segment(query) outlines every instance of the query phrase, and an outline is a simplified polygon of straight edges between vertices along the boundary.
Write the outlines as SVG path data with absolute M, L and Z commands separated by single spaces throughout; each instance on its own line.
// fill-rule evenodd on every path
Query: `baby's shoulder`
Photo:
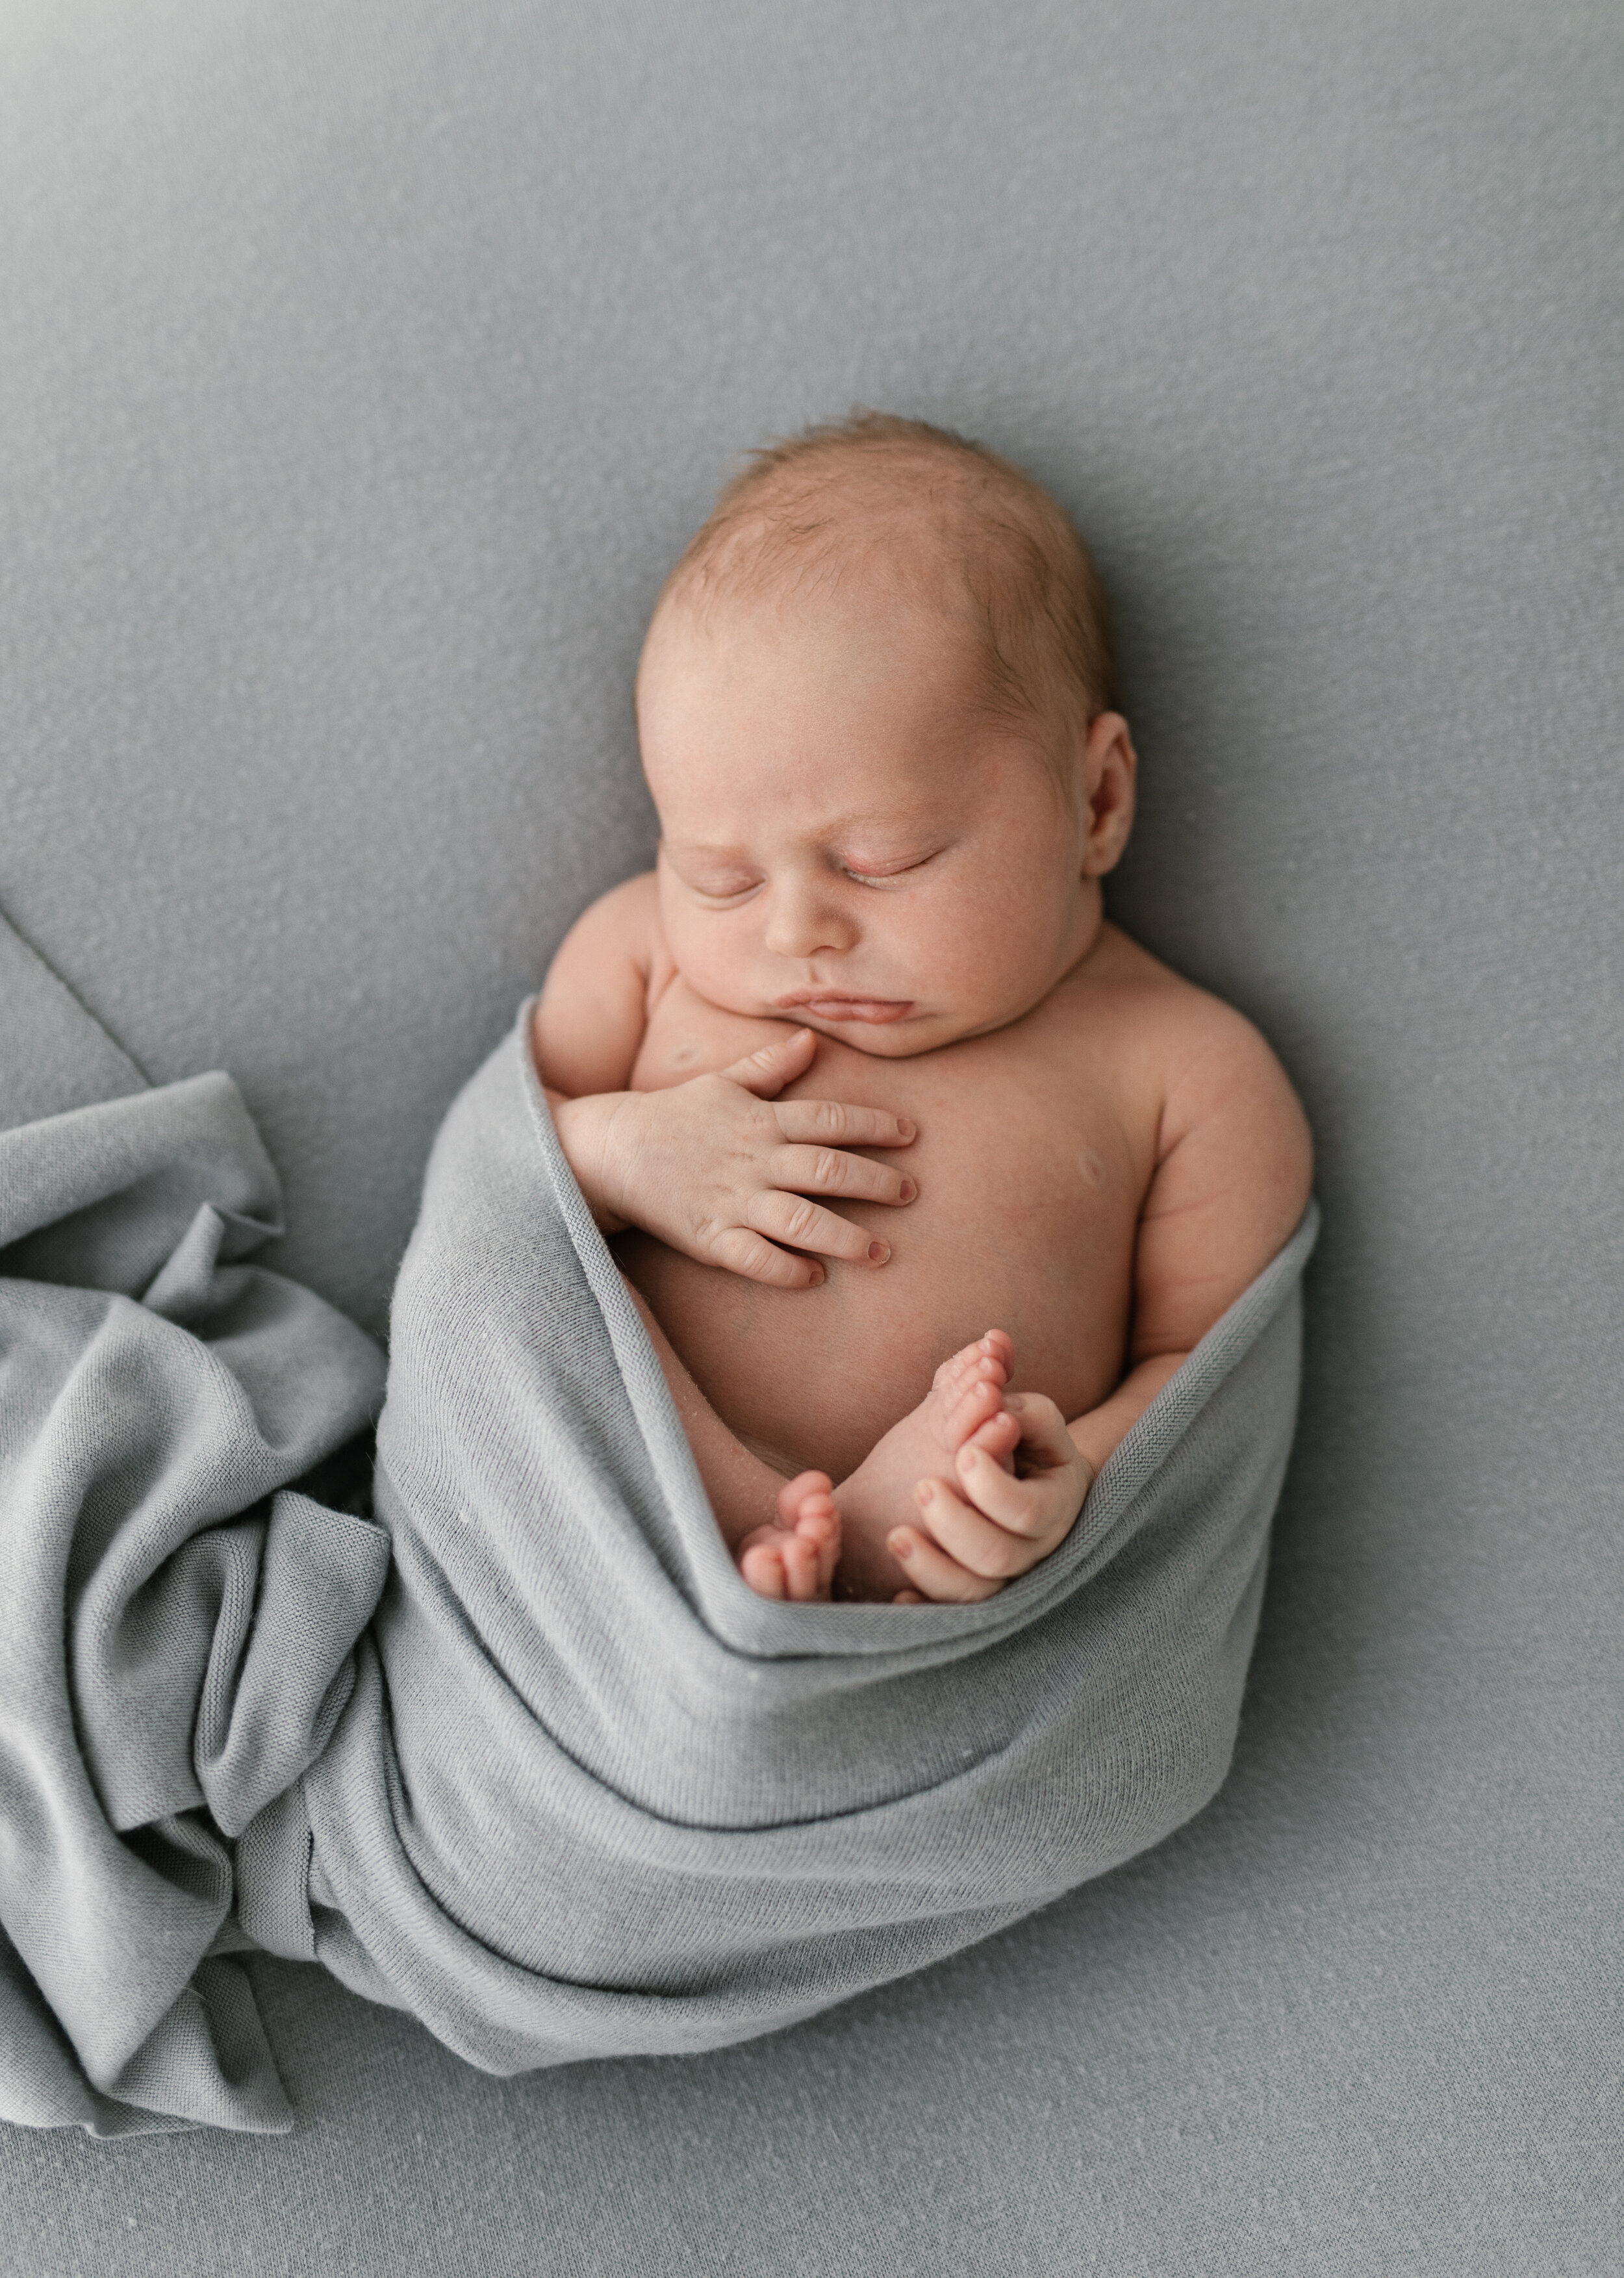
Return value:
M 549 985 L 571 990 L 584 985 L 599 994 L 606 984 L 629 990 L 634 984 L 651 1005 L 663 992 L 673 969 L 661 921 L 656 873 L 649 871 L 630 878 L 601 895 L 578 917 L 560 945 L 549 972 Z
M 1182 1061 L 1195 1051 L 1238 1044 L 1243 1034 L 1257 1035 L 1242 1015 L 1214 994 L 1187 979 L 1108 922 L 1090 952 L 1057 990 L 1072 1021 L 1156 1060 Z
M 661 938 L 656 873 L 652 870 L 633 876 L 609 889 L 586 907 L 570 931 L 569 942 L 598 952 L 622 952 L 644 965 Z
M 1258 1028 L 1235 1006 L 1184 977 L 1115 927 L 1107 925 L 1079 976 L 1074 1016 L 1102 1029 L 1140 1088 L 1155 1099 L 1165 1140 L 1198 1124 L 1243 1108 L 1270 1120 L 1300 1123 L 1301 1110 L 1277 1057 Z
M 590 904 L 570 929 L 549 966 L 532 1023 L 535 1060 L 546 1085 L 570 1097 L 624 1088 L 646 1024 L 650 997 L 657 983 L 662 940 L 653 874 L 643 874 L 612 889 Z
M 1127 1096 L 1148 1140 L 1136 1257 L 1132 1355 L 1138 1359 L 1189 1350 L 1278 1250 L 1302 1217 L 1313 1181 L 1313 1144 L 1306 1120 L 1283 1067 L 1258 1028 L 1236 1008 L 1181 976 L 1113 929 L 1091 979 L 1098 1019 L 1115 1035 Z

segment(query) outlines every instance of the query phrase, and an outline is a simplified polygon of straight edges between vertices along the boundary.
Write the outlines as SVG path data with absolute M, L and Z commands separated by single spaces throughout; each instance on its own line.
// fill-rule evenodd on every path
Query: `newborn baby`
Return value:
M 532 1049 L 567 1158 L 639 1301 L 722 1531 L 750 1586 L 776 1598 L 963 1601 L 990 1595 L 1065 1538 L 1104 1459 L 1192 1348 L 1286 1241 L 1306 1206 L 1312 1160 L 1303 1113 L 1271 1051 L 1245 1019 L 1141 950 L 1103 917 L 1100 880 L 1120 859 L 1132 821 L 1136 755 L 1116 699 L 1102 589 L 1069 518 L 1030 478 L 988 451 L 921 424 L 869 414 L 755 455 L 678 562 L 657 602 L 636 680 L 640 753 L 662 828 L 657 867 L 593 904 L 560 947 L 535 1013 Z

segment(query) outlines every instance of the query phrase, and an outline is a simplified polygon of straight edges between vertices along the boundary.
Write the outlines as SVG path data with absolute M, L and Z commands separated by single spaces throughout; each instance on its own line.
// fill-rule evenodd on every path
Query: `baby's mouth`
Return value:
M 887 1023 L 902 1019 L 913 1012 L 915 1000 L 895 1000 L 801 990 L 778 1000 L 781 1010 L 801 1010 L 827 1022 Z

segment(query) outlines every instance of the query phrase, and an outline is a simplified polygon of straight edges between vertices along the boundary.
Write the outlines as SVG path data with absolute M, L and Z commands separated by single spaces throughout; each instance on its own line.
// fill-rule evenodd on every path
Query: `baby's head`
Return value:
M 1038 1003 L 1092 944 L 1101 921 L 1099 879 L 1118 860 L 1132 820 L 1134 753 L 1116 699 L 1103 588 L 1064 512 L 1025 474 L 987 451 L 923 424 L 865 414 L 761 453 L 729 486 L 665 583 L 645 643 L 636 694 L 643 762 L 663 827 L 658 873 L 663 927 L 678 969 L 702 997 L 729 1011 L 796 1020 L 879 1056 L 907 1056 L 1006 1025 Z

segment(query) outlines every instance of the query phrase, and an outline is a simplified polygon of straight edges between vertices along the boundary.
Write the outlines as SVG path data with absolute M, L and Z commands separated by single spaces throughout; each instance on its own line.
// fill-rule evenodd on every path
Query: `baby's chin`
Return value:
M 883 1019 L 867 1013 L 839 1014 L 814 1005 L 765 1008 L 768 1017 L 810 1028 L 818 1034 L 875 1058 L 907 1058 L 942 1047 L 977 1030 L 976 1021 L 939 1007 L 926 1008 L 913 1003 Z
M 865 999 L 849 1013 L 839 1013 L 831 1001 L 763 1002 L 747 991 L 701 987 L 690 979 L 694 993 L 723 1012 L 743 1017 L 775 1021 L 793 1028 L 802 1027 L 871 1057 L 895 1059 L 913 1057 L 1004 1026 L 1028 1008 L 1021 1004 L 989 1013 L 984 1005 L 976 1012 L 914 1000 Z
M 870 1056 L 885 1058 L 908 1058 L 953 1040 L 949 1034 L 929 1033 L 935 1024 L 927 1021 L 900 1021 L 882 1028 L 854 1021 L 836 1021 L 815 1016 L 805 1016 L 804 1024 L 823 1036 Z

